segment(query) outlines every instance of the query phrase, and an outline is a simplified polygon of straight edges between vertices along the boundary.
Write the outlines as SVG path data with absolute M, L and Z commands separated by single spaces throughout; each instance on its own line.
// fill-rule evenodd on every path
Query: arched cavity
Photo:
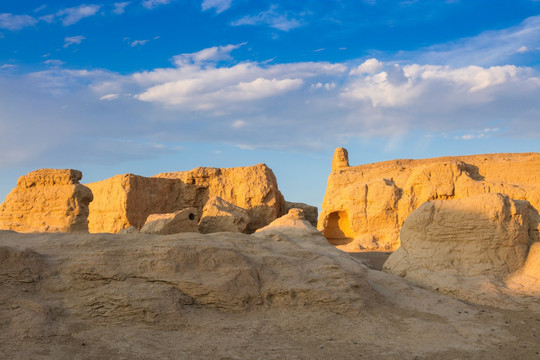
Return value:
M 328 240 L 331 243 L 335 245 L 342 245 L 350 242 L 354 237 L 350 224 L 347 212 L 345 211 L 339 211 L 330 213 L 328 217 L 327 224 L 324 230 L 324 235 Z

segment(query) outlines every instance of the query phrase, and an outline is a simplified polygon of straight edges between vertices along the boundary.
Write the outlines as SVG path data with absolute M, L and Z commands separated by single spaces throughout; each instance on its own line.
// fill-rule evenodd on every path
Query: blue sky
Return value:
M 234 167 L 265 162 L 275 171 L 280 188 L 288 200 L 321 205 L 334 147 L 348 147 L 352 165 L 395 159 L 502 152 L 540 151 L 540 1 L 526 0 L 503 1 L 353 0 L 256 1 L 240 0 L 142 0 L 114 2 L 46 1 L 3 1 L 0 5 L 0 194 L 2 200 L 15 185 L 17 177 L 37 168 L 74 168 L 82 170 L 84 183 L 128 172 L 149 176 L 160 172 L 188 170 L 198 166 Z

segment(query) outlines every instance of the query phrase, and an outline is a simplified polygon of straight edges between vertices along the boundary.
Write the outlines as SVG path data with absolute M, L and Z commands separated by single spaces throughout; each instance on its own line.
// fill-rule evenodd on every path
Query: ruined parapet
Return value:
M 334 154 L 332 162 L 332 171 L 334 171 L 340 169 L 349 167 L 348 151 L 344 148 L 339 147 L 341 148 L 336 148 Z
M 81 171 L 70 169 L 40 169 L 23 176 L 18 179 L 16 188 L 6 197 L 6 201 L 0 205 L 0 230 L 13 230 L 19 232 L 88 232 L 87 218 L 89 213 L 89 204 L 93 198 L 91 190 L 78 182 L 82 177 Z
M 151 178 L 130 174 L 115 176 L 105 180 L 87 184 L 94 194 L 94 201 L 90 204 L 89 229 L 91 233 L 109 232 L 114 233 L 131 226 L 140 229 L 145 223 L 149 215 L 156 214 L 172 213 L 194 205 L 197 191 L 196 187 L 187 187 L 180 181 L 168 179 Z
M 318 222 L 318 227 L 333 244 L 347 251 L 376 250 L 396 250 L 399 246 L 399 232 L 405 219 L 424 202 L 433 200 L 456 199 L 487 193 L 500 193 L 508 195 L 512 199 L 529 201 L 533 207 L 540 210 L 540 153 L 508 154 L 496 154 L 450 157 L 416 160 L 395 160 L 359 166 L 339 167 L 336 172 L 335 165 L 344 163 L 337 160 L 345 158 L 346 150 L 337 148 L 333 163 L 333 170 L 329 175 L 326 192 Z
M 200 167 L 190 171 L 165 173 L 150 177 L 137 176 L 132 174 L 120 175 L 101 181 L 88 184 L 94 194 L 95 199 L 90 207 L 89 226 L 90 232 L 117 232 L 130 226 L 140 229 L 150 214 L 172 213 L 190 207 L 196 208 L 198 218 L 202 216 L 204 206 L 210 198 L 218 196 L 230 203 L 245 209 L 251 219 L 246 231 L 251 232 L 270 223 L 284 213 L 284 199 L 278 188 L 276 179 L 271 169 L 264 164 L 234 168 L 218 168 Z
M 283 196 L 279 190 L 276 178 L 272 170 L 265 164 L 258 164 L 253 166 L 230 168 L 221 168 L 199 167 L 189 171 L 157 174 L 154 178 L 179 179 L 184 183 L 199 187 L 200 189 L 197 199 L 202 199 L 195 205 L 199 210 L 199 215 L 202 215 L 203 207 L 210 198 L 217 196 L 228 202 L 246 210 L 250 218 L 246 231 L 250 233 L 265 226 L 285 213 L 285 202 Z

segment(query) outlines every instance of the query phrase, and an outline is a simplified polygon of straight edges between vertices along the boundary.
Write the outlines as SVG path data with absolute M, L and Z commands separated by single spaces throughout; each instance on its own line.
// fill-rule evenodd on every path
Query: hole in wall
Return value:
M 348 215 L 346 211 L 340 211 L 336 212 L 333 212 L 329 214 L 326 228 L 324 230 L 324 235 L 331 244 L 336 245 L 341 245 L 346 244 L 352 241 L 354 237 L 353 232 L 351 228 Z

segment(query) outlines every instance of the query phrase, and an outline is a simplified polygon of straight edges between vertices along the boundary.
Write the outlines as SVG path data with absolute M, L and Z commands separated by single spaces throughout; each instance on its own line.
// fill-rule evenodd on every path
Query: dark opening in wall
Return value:
M 339 211 L 337 212 L 333 212 L 329 214 L 327 224 L 324 231 L 324 235 L 328 240 L 331 243 L 335 245 L 341 245 L 351 242 L 354 236 L 350 224 L 347 212 L 345 211 Z

